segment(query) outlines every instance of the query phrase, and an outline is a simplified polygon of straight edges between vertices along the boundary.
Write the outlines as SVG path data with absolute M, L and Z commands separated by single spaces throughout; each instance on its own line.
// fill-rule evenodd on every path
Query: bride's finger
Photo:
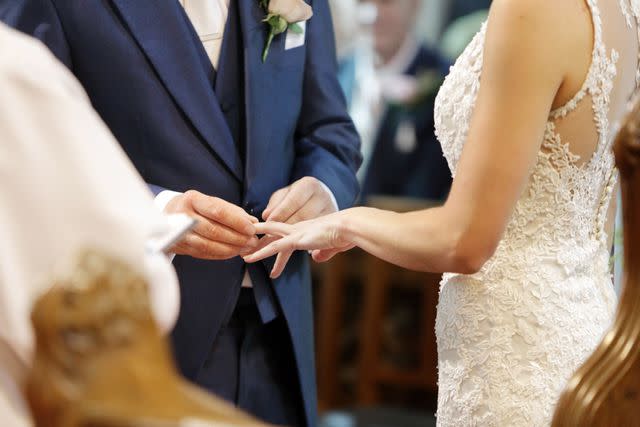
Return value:
M 279 253 L 282 252 L 295 250 L 295 246 L 294 241 L 290 236 L 288 236 L 271 243 L 265 247 L 243 258 L 245 262 L 250 263 L 254 263 L 270 257 Z
M 265 222 L 263 223 L 255 224 L 256 233 L 259 234 L 273 235 L 282 237 L 288 235 L 292 232 L 292 225 L 283 223 L 275 222 Z
M 326 262 L 333 258 L 333 257 L 341 251 L 338 250 L 313 250 L 311 256 L 312 254 L 312 259 L 316 262 L 321 263 Z
M 266 235 L 265 236 L 259 239 L 257 247 L 254 248 L 251 252 L 251 253 L 245 255 L 249 255 L 264 248 L 265 247 L 281 238 L 280 236 Z
M 274 265 L 270 274 L 270 278 L 274 279 L 278 278 L 282 273 L 286 267 L 291 256 L 293 252 L 288 251 L 286 252 L 282 252 L 277 255 L 276 261 Z
M 312 251 L 311 255 L 314 261 L 319 263 L 326 262 L 333 258 L 336 255 L 340 253 L 345 252 L 354 248 L 354 245 L 351 245 L 343 248 L 331 249 L 321 249 Z
M 282 238 L 279 236 L 266 235 L 258 240 L 257 246 L 244 251 L 240 252 L 240 256 L 245 257 L 251 255 L 267 246 L 273 242 Z

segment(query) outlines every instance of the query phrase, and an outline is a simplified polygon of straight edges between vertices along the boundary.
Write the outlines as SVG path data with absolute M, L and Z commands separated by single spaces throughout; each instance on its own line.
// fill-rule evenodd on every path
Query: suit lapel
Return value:
M 201 136 L 236 178 L 243 180 L 243 167 L 240 157 L 213 90 L 212 81 L 214 72 L 209 60 L 203 61 L 203 50 L 194 40 L 195 34 L 183 10 L 177 1 L 159 1 L 150 7 L 148 2 L 133 0 L 111 0 L 141 48 L 156 71 L 160 79 L 175 101 Z

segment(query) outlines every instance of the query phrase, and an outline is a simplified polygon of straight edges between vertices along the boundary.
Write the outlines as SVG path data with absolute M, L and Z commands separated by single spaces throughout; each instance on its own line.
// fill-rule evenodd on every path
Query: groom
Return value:
M 294 426 L 315 425 L 316 412 L 311 295 L 308 256 L 297 252 L 281 278 L 272 281 L 268 276 L 273 261 L 248 267 L 238 255 L 252 251 L 256 243 L 252 217 L 292 222 L 308 219 L 350 206 L 358 193 L 355 173 L 360 163 L 359 142 L 337 81 L 333 34 L 327 0 L 308 0 L 314 17 L 274 37 L 264 63 L 262 58 L 269 30 L 264 1 L 256 0 L 0 0 L 0 19 L 42 40 L 82 83 L 94 105 L 167 211 L 190 213 L 201 220 L 197 229 L 174 248 L 178 255 L 174 263 L 181 282 L 181 313 L 172 337 L 177 360 L 184 376 L 272 423 Z M 281 16 L 304 10 L 302 0 L 271 0 Z

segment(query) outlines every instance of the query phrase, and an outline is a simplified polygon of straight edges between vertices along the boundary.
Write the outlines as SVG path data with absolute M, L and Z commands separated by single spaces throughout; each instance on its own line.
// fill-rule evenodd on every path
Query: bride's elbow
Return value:
M 474 274 L 480 271 L 488 260 L 492 257 L 496 250 L 498 242 L 471 238 L 461 237 L 452 245 L 451 258 L 451 272 L 462 274 Z
M 461 253 L 456 255 L 452 262 L 452 267 L 451 269 L 453 273 L 465 274 L 467 275 L 474 274 L 480 271 L 488 259 L 482 256 L 470 253 Z

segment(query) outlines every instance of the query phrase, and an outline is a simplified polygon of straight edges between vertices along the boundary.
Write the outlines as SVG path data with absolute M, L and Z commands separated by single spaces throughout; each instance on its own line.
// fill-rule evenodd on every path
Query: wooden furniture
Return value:
M 365 278 L 363 293 L 364 310 L 360 328 L 361 347 L 359 361 L 357 385 L 357 403 L 361 406 L 372 406 L 380 403 L 380 386 L 386 385 L 425 390 L 433 392 L 437 392 L 437 352 L 435 334 L 435 321 L 440 275 L 412 272 L 400 268 L 371 256 L 367 256 L 365 263 Z M 393 286 L 406 286 L 420 289 L 422 296 L 422 327 L 417 326 L 416 330 L 422 333 L 415 338 L 420 342 L 421 352 L 418 365 L 413 368 L 398 368 L 383 360 L 381 356 L 384 314 L 389 292 Z
M 640 406 L 640 101 L 634 107 L 617 137 L 614 149 L 618 168 L 621 176 L 624 224 L 625 264 L 624 288 L 613 327 L 588 361 L 576 372 L 558 403 L 553 423 L 553 427 L 603 426 L 640 426 L 639 410 Z
M 348 266 L 354 255 L 349 252 L 336 256 L 319 270 L 321 278 L 319 289 L 316 334 L 317 339 L 316 346 L 318 397 L 319 412 L 335 407 L 338 402 L 340 344 L 340 331 L 345 302 L 344 291 L 350 279 Z
M 125 264 L 99 253 L 89 252 L 82 256 L 71 276 L 60 280 L 36 302 L 32 316 L 36 339 L 35 362 L 27 380 L 26 394 L 36 426 L 43 427 L 252 427 L 266 426 L 223 402 L 189 384 L 177 374 L 167 342 L 158 329 L 152 315 L 145 281 Z
M 319 402 L 321 410 L 339 405 L 340 338 L 343 327 L 343 314 L 349 308 L 345 306 L 346 286 L 357 281 L 362 287 L 362 312 L 358 337 L 360 342 L 356 380 L 357 405 L 373 405 L 379 402 L 379 387 L 385 385 L 422 389 L 435 393 L 437 386 L 437 354 L 434 329 L 435 311 L 437 303 L 440 275 L 413 272 L 391 265 L 357 249 L 337 256 L 321 269 L 317 323 L 317 355 Z M 419 365 L 413 369 L 400 369 L 385 362 L 381 356 L 383 328 L 386 304 L 390 290 L 397 286 L 408 287 L 419 290 L 422 296 L 422 327 L 423 335 L 419 336 L 421 351 Z M 381 197 L 371 199 L 368 205 L 376 208 L 402 212 L 417 210 L 433 207 L 436 203 L 419 200 Z

